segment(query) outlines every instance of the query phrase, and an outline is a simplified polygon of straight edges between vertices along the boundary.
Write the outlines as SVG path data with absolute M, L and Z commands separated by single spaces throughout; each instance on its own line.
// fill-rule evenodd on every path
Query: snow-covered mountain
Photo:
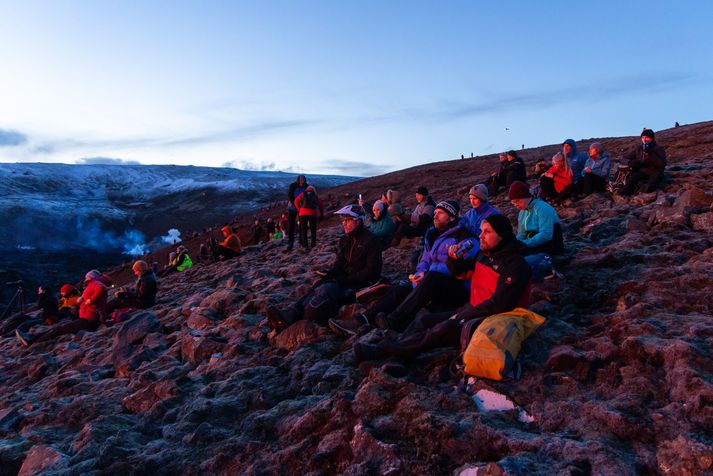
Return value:
M 31 247 L 42 249 L 91 248 L 103 251 L 122 251 L 150 241 L 174 228 L 184 231 L 227 221 L 238 214 L 266 206 L 271 201 L 284 200 L 290 183 L 296 179 L 295 173 L 246 171 L 234 169 L 187 166 L 103 165 L 78 165 L 35 163 L 0 164 L 0 222 L 4 231 L 0 235 L 0 249 Z M 355 179 L 350 177 L 309 175 L 309 182 L 318 189 L 338 185 Z

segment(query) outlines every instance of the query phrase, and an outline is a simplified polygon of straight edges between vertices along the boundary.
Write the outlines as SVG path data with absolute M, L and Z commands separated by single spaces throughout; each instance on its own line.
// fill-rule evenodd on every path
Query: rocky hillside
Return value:
M 442 348 L 407 362 L 393 359 L 356 365 L 350 349 L 355 340 L 373 340 L 378 330 L 346 340 L 317 325 L 301 321 L 277 336 L 270 332 L 263 314 L 268 303 L 287 304 L 307 292 L 317 269 L 328 266 L 339 230 L 334 221 L 324 222 L 318 248 L 308 255 L 283 253 L 284 246 L 274 242 L 249 248 L 238 260 L 205 265 L 162 279 L 158 304 L 125 323 L 25 349 L 8 337 L 0 340 L 0 474 L 279 474 L 409 474 L 512 475 L 537 474 L 710 474 L 713 470 L 713 207 L 713 122 L 660 131 L 656 137 L 669 151 L 668 181 L 662 191 L 626 199 L 595 196 L 559 208 L 569 250 L 557 265 L 565 277 L 534 286 L 534 309 L 548 320 L 525 344 L 523 378 L 508 382 L 477 381 L 468 391 L 448 370 L 457 352 Z M 388 186 L 402 190 L 409 206 L 416 186 L 427 185 L 436 198 L 457 197 L 465 207 L 467 190 L 497 165 L 493 157 L 431 164 L 342 186 L 338 193 L 361 193 L 371 199 Z M 402 279 L 413 241 L 386 251 L 384 275 Z M 488 412 L 474 401 L 473 392 L 497 393 L 512 409 Z M 638 138 L 601 139 L 615 156 Z M 551 156 L 557 145 L 522 151 L 529 166 L 540 156 Z M 514 217 L 513 207 L 501 196 L 494 205 Z M 355 310 L 351 305 L 340 312 L 346 316 Z

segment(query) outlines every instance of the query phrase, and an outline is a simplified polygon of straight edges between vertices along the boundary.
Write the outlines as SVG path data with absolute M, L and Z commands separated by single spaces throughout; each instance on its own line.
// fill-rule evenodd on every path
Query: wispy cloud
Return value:
M 23 145 L 27 143 L 27 136 L 20 132 L 13 130 L 4 129 L 0 129 L 0 147 L 13 146 Z
M 101 157 L 85 157 L 87 158 L 82 158 L 77 161 L 78 164 L 91 165 L 140 165 L 140 162 L 132 160 L 127 160 L 119 158 Z
M 289 169 L 278 169 L 275 162 L 264 162 L 246 159 L 234 159 L 236 160 L 227 161 L 220 165 L 223 167 L 251 171 L 292 171 Z
M 656 74 L 637 75 L 622 77 L 607 81 L 578 85 L 561 89 L 514 95 L 505 95 L 481 102 L 452 102 L 439 109 L 430 111 L 422 111 L 421 116 L 429 116 L 434 119 L 443 120 L 455 120 L 463 118 L 506 111 L 549 107 L 576 101 L 581 102 L 601 101 L 628 94 L 666 91 L 676 89 L 690 83 L 707 80 L 703 78 L 681 73 L 660 73 Z M 413 110 L 407 115 L 414 115 Z
M 316 166 L 321 170 L 325 170 L 340 175 L 359 177 L 365 177 L 379 175 L 383 174 L 389 171 L 389 167 L 381 165 L 357 161 L 350 161 L 335 159 L 334 160 L 326 161 L 316 164 Z

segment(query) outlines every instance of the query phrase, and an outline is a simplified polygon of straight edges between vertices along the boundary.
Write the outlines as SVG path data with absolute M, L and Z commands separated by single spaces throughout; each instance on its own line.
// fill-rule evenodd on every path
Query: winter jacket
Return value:
M 537 198 L 533 198 L 530 202 L 525 210 L 520 210 L 518 216 L 517 238 L 528 247 L 532 248 L 538 246 L 544 245 L 552 241 L 554 234 L 554 227 L 555 223 L 559 223 L 559 218 L 554 208 L 546 202 Z
M 505 175 L 506 175 L 506 179 L 505 183 L 508 187 L 512 182 L 517 181 L 527 182 L 527 174 L 525 165 L 523 160 L 519 156 L 513 160 L 508 160 L 507 163 Z
M 58 310 L 58 301 L 51 293 L 47 292 L 43 292 L 38 295 L 38 301 L 37 305 L 41 310 L 41 317 L 45 323 L 49 324 L 53 324 L 57 320 Z
M 300 195 L 306 189 L 308 185 L 305 176 L 301 175 L 297 179 L 302 178 L 304 185 L 300 186 L 297 181 L 293 182 L 289 187 L 288 192 L 288 208 L 296 212 L 296 208 L 294 204 L 296 197 Z
M 433 271 L 448 275 L 451 275 L 447 265 L 449 247 L 471 237 L 468 229 L 460 226 L 458 221 L 453 221 L 447 229 L 441 232 L 432 226 L 426 232 L 422 240 L 423 250 L 421 257 L 416 268 L 416 273 L 425 273 L 429 271 Z
M 179 272 L 192 267 L 192 261 L 189 255 L 185 251 L 178 254 L 176 261 L 176 268 Z
M 471 283 L 471 292 L 469 304 L 460 309 L 456 315 L 456 319 L 463 323 L 468 320 L 480 318 L 508 311 L 516 307 L 525 307 L 529 306 L 530 284 L 532 272 L 522 254 L 524 247 L 518 240 L 514 239 L 506 244 L 502 244 L 491 252 L 487 253 L 480 252 L 477 257 Z
M 427 196 L 421 203 L 419 203 L 411 214 L 410 221 L 412 226 L 417 227 L 422 227 L 425 229 L 432 225 L 436 204 L 431 196 Z
M 138 278 L 135 285 L 135 290 L 131 293 L 133 297 L 137 298 L 141 308 L 147 308 L 153 306 L 155 303 L 155 298 L 158 288 L 157 280 L 155 274 L 151 271 L 147 271 Z
M 340 286 L 358 289 L 370 285 L 377 281 L 381 275 L 382 265 L 381 246 L 378 239 L 362 225 L 351 234 L 346 234 L 341 237 L 338 243 L 335 261 L 332 267 L 326 274 L 325 279 L 335 279 Z
M 578 182 L 581 178 L 583 169 L 588 158 L 587 154 L 583 152 L 577 152 L 576 143 L 573 139 L 568 139 L 562 144 L 568 144 L 572 147 L 570 153 L 565 156 L 571 169 L 573 174 L 573 181 Z
M 298 211 L 298 216 L 305 216 L 324 217 L 324 209 L 323 202 L 317 195 L 316 200 L 317 204 L 317 208 L 308 208 L 305 206 L 304 193 L 305 192 L 301 192 L 294 200 L 294 204 Z
M 241 242 L 238 236 L 233 233 L 228 236 L 224 241 L 218 243 L 219 245 L 232 250 L 239 254 L 242 250 Z
M 593 174 L 598 175 L 608 181 L 611 165 L 611 161 L 609 156 L 605 151 L 596 161 L 590 157 L 587 160 L 583 168 L 589 168 Z M 582 176 L 586 175 L 585 174 L 584 170 L 582 170 Z
M 78 294 L 73 294 L 66 296 L 68 297 L 63 297 L 59 299 L 59 309 L 66 308 L 71 308 L 79 306 L 78 302 L 80 295 Z
M 645 151 L 642 143 L 624 157 L 630 167 L 635 171 L 639 171 L 648 175 L 652 175 L 662 172 L 667 164 L 667 155 L 666 150 L 655 142 L 650 142 L 649 149 Z
M 553 175 L 554 187 L 557 193 L 560 193 L 562 190 L 573 182 L 573 170 L 565 170 L 564 166 L 560 167 L 556 165 L 552 165 L 547 171 L 546 173 Z
M 79 310 L 79 318 L 96 321 L 101 319 L 106 316 L 107 308 L 107 288 L 101 281 L 92 279 L 88 282 L 86 287 L 82 294 Z
M 396 224 L 388 214 L 384 211 L 378 220 L 373 220 L 369 226 L 369 231 L 379 239 L 385 249 L 392 240 L 396 228 Z
M 483 220 L 491 215 L 500 214 L 500 212 L 488 203 L 481 203 L 481 205 L 476 209 L 471 208 L 460 220 L 459 225 L 467 229 L 469 234 L 473 237 L 469 238 L 473 245 L 471 250 L 467 254 L 466 258 L 470 259 L 475 257 L 480 247 L 479 237 L 481 232 L 481 225 Z

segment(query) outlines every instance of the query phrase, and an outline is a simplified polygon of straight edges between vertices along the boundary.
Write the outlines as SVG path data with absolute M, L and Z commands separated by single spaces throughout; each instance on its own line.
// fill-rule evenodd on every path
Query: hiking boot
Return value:
M 358 334 L 356 333 L 361 327 L 369 324 L 366 318 L 362 313 L 349 320 L 328 319 L 328 324 L 331 330 L 337 334 L 348 337 Z
M 377 360 L 385 357 L 385 353 L 380 345 L 375 345 L 358 342 L 353 345 L 353 352 L 356 359 L 359 362 L 370 360 Z
M 278 333 L 286 328 L 293 323 L 296 319 L 292 312 L 288 311 L 283 311 L 274 306 L 268 306 L 266 312 L 268 321 L 271 328 L 277 331 Z
M 398 322 L 392 314 L 386 314 L 381 312 L 376 315 L 374 319 L 374 323 L 378 328 L 385 329 L 390 329 L 394 330 L 398 328 L 396 324 Z
M 16 328 L 15 333 L 15 334 L 20 343 L 24 346 L 27 347 L 31 344 L 31 340 L 28 334 Z

